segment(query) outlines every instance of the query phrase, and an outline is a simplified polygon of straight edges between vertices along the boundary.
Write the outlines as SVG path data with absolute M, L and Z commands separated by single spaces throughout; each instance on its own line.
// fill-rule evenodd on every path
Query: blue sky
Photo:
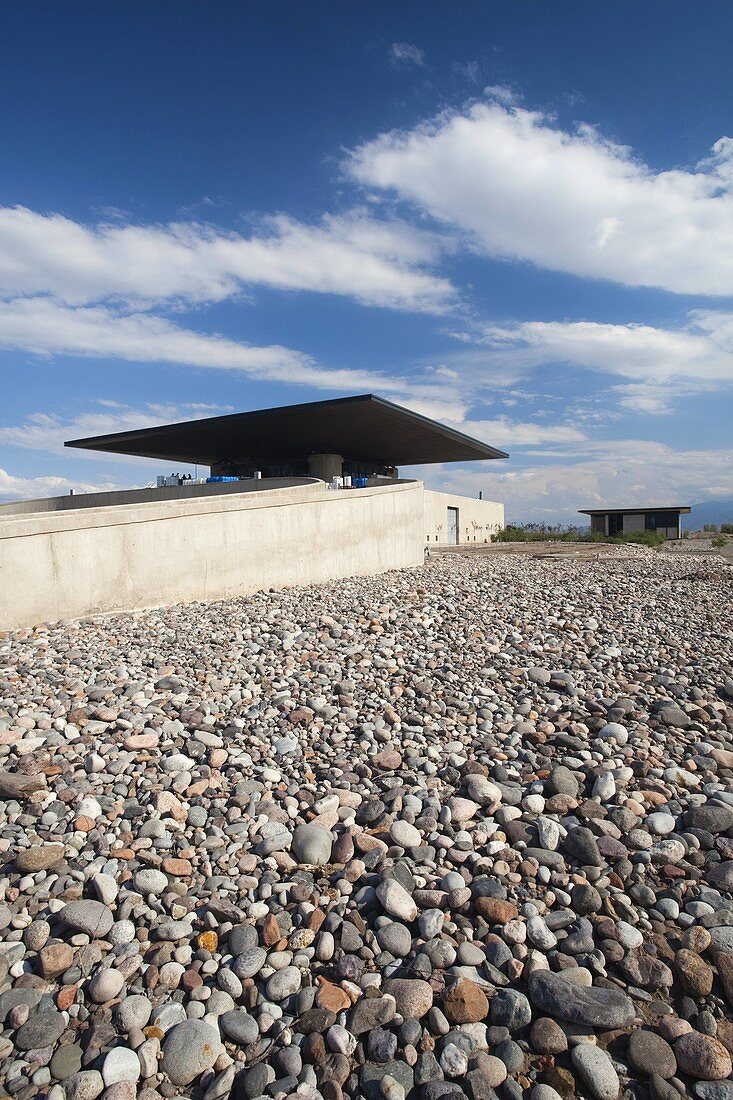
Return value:
M 93 487 L 144 484 L 162 470 L 153 463 L 63 452 L 63 439 L 171 420 L 370 391 L 436 416 L 511 453 L 503 462 L 415 470 L 432 486 L 505 500 L 510 518 L 572 520 L 578 507 L 634 503 L 686 503 L 733 494 L 733 116 L 733 73 L 729 58 L 733 11 L 728 3 L 467 2 L 370 3 L 102 3 L 5 4 L 0 45 L 0 364 L 4 377 L 0 435 L 0 499 L 12 499 Z

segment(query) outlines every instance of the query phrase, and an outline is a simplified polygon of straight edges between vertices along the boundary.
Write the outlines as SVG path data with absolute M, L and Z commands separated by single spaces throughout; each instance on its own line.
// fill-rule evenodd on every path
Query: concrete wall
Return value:
M 118 506 L 123 506 L 170 500 L 184 500 L 263 491 L 316 483 L 318 478 L 287 478 L 251 479 L 225 483 L 209 483 L 198 485 L 171 486 L 104 491 L 11 502 L 0 505 L 0 521 L 4 516 Z
M 270 587 L 310 583 L 416 565 L 422 562 L 426 531 L 422 482 L 412 481 L 359 490 L 329 491 L 319 481 L 263 492 L 229 493 L 192 498 L 60 512 L 0 517 L 0 629 L 9 629 L 93 613 L 137 609 L 186 601 L 218 599 Z
M 500 503 L 426 490 L 424 496 L 425 537 L 427 545 L 448 545 L 448 508 L 458 508 L 458 541 L 460 545 L 489 542 L 492 535 L 504 526 L 504 506 Z

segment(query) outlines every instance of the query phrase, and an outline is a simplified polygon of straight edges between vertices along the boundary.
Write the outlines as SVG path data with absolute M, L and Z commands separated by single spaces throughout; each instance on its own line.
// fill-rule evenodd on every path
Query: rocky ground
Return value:
M 56 1100 L 277 1097 L 555 1100 L 559 1097 L 731 1100 L 733 1039 L 733 571 L 720 560 L 618 548 L 602 561 L 548 561 L 509 556 L 433 558 L 424 568 L 324 586 L 46 627 L 0 639 L 0 1084 L 11 1097 Z

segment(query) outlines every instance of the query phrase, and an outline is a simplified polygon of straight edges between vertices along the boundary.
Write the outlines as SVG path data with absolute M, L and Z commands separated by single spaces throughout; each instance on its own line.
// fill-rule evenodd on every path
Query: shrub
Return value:
M 703 525 L 703 531 L 707 533 L 718 532 L 718 525 L 713 523 L 707 523 Z
M 712 540 L 712 546 L 716 548 L 721 548 L 726 546 L 727 542 L 726 538 L 722 535 L 718 534 Z
M 723 523 L 720 527 L 721 533 L 728 534 L 733 534 L 733 523 Z
M 653 531 L 645 531 L 608 537 L 584 528 L 570 526 L 531 524 L 510 524 L 491 537 L 493 542 L 528 542 L 541 541 L 619 544 L 628 543 L 657 547 L 666 541 L 664 536 Z
M 666 540 L 665 536 L 655 531 L 649 531 L 646 530 L 612 537 L 606 540 L 613 543 L 625 543 L 638 544 L 653 547 L 661 546 Z

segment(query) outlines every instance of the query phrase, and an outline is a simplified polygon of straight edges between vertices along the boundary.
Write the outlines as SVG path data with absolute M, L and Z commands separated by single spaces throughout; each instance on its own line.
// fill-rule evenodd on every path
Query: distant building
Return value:
M 619 509 L 584 509 L 579 512 L 591 517 L 591 531 L 607 536 L 638 533 L 642 531 L 651 531 L 662 535 L 668 539 L 679 539 L 681 535 L 681 515 L 690 514 L 691 508 L 686 506 L 638 507 Z

